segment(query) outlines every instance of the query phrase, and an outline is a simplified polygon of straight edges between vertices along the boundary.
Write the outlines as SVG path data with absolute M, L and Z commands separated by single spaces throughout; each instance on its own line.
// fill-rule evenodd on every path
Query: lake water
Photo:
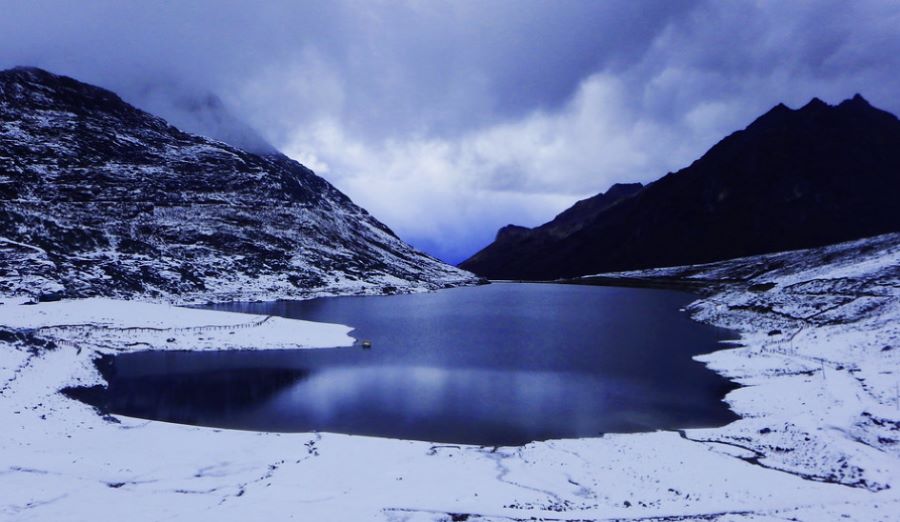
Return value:
M 680 309 L 693 299 L 689 294 L 659 290 L 542 284 L 496 284 L 414 295 L 326 298 L 304 301 L 217 305 L 210 308 L 347 324 L 354 327 L 353 337 L 372 340 L 373 349 L 345 348 L 264 352 L 144 352 L 120 355 L 103 363 L 109 389 L 80 394 L 82 398 L 111 412 L 138 417 L 216 427 L 289 432 L 324 431 L 451 443 L 518 445 L 535 440 L 596 436 L 604 433 L 646 431 L 722 425 L 736 419 L 721 399 L 734 386 L 690 357 L 719 349 L 718 341 L 731 337 L 728 332 L 691 321 Z

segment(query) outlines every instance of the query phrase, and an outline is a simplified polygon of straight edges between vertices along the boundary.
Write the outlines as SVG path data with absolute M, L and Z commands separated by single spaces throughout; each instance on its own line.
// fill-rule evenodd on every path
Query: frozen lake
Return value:
M 487 445 L 519 445 L 535 440 L 597 436 L 603 433 L 645 431 L 721 425 L 736 419 L 720 399 L 733 385 L 691 359 L 692 355 L 714 351 L 719 340 L 732 338 L 728 332 L 691 321 L 680 309 L 693 299 L 689 294 L 660 290 L 562 285 L 509 283 L 413 295 L 325 298 L 306 301 L 217 305 L 211 308 L 353 325 L 355 338 L 372 340 L 373 349 L 351 348 L 250 352 L 143 352 L 120 355 L 105 363 L 109 390 L 89 395 L 89 401 L 115 413 L 151 419 L 228 428 L 290 432 L 323 431 L 442 442 Z

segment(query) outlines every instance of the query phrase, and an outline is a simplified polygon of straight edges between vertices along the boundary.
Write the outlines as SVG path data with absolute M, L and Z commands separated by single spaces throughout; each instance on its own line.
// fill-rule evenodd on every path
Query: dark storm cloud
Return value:
M 334 75 L 342 85 L 342 120 L 356 133 L 382 133 L 386 131 L 453 132 L 502 118 L 514 117 L 539 107 L 553 108 L 565 102 L 584 76 L 599 68 L 636 59 L 658 31 L 693 2 L 657 1 L 644 4 L 628 2 L 397 2 L 306 2 L 284 1 L 124 2 L 120 1 L 38 2 L 4 2 L 4 14 L 0 21 L 3 64 L 35 64 L 114 88 L 140 103 L 149 91 L 229 91 L 260 75 L 276 81 L 304 72 Z M 286 105 L 292 117 L 301 118 L 316 108 L 286 100 L 265 100 L 270 105 Z M 289 122 L 275 121 L 280 130 L 292 127 Z
M 875 104 L 898 113 L 900 3 L 859 1 L 780 2 L 652 1 L 326 2 L 266 1 L 125 2 L 119 1 L 45 2 L 0 0 L 0 66 L 35 65 L 114 89 L 130 101 L 166 117 L 177 124 L 257 147 L 252 131 L 221 114 L 211 93 L 274 145 L 311 166 L 411 241 L 455 261 L 490 239 L 497 227 L 511 221 L 532 225 L 616 181 L 649 180 L 686 165 L 722 137 L 780 101 L 797 106 L 815 95 L 833 103 L 860 91 Z

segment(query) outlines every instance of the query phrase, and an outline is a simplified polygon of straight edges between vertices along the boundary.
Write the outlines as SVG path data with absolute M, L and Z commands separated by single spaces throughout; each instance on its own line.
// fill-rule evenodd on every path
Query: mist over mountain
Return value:
M 533 229 L 517 227 L 502 229 L 496 241 L 459 265 L 463 268 L 494 279 L 551 279 L 622 270 L 701 263 L 756 254 L 811 247 L 900 230 L 900 121 L 893 115 L 872 106 L 859 94 L 833 107 L 816 98 L 797 110 L 779 104 L 744 129 L 727 136 L 691 165 L 643 187 L 617 188 L 577 204 L 549 223 Z
M 154 114 L 161 115 L 170 123 L 183 131 L 215 139 L 246 151 L 262 155 L 281 153 L 271 144 L 255 129 L 232 113 L 217 95 L 209 92 L 202 94 L 193 94 L 188 91 L 168 90 L 161 86 L 148 86 L 142 93 L 141 99 L 144 110 Z

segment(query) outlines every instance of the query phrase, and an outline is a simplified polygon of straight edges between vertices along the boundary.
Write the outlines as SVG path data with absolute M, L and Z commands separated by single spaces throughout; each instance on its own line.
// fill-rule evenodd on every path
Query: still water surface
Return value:
M 199 425 L 270 431 L 324 431 L 443 442 L 489 445 L 517 445 L 536 440 L 593 436 L 605 433 L 722 425 L 736 419 L 720 399 L 733 386 L 690 357 L 720 348 L 718 341 L 731 337 L 728 332 L 691 321 L 680 309 L 693 299 L 689 294 L 658 290 L 539 284 L 494 284 L 414 295 L 326 298 L 304 301 L 217 305 L 210 308 L 347 324 L 354 327 L 353 337 L 372 340 L 373 349 L 349 348 L 263 352 L 147 352 L 119 355 L 107 363 L 108 390 L 89 397 L 91 402 L 118 414 Z

